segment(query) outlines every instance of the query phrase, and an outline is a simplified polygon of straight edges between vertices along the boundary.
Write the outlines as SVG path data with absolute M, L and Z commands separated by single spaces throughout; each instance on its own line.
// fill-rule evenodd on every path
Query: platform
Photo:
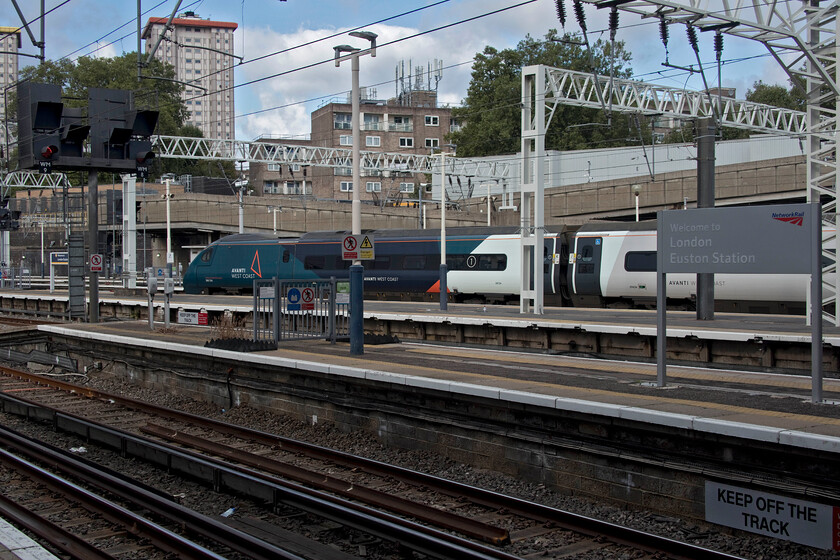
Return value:
M 613 418 L 625 419 L 840 454 L 840 408 L 830 403 L 840 402 L 840 379 L 823 379 L 824 403 L 811 403 L 811 379 L 807 376 L 668 365 L 666 387 L 655 387 L 656 364 L 644 362 L 589 359 L 583 356 L 497 350 L 446 345 L 405 344 L 366 345 L 362 356 L 350 356 L 349 344 L 314 340 L 283 341 L 276 351 L 245 353 L 203 347 L 211 334 L 207 327 L 173 325 L 165 333 L 160 323 L 153 332 L 146 321 L 125 321 L 94 324 L 40 325 L 38 331 L 74 338 L 204 357 L 208 356 L 245 365 L 254 364 L 435 390 L 450 394 L 464 394 Z M 776 323 L 775 336 L 785 336 Z M 513 317 L 510 321 L 532 321 Z

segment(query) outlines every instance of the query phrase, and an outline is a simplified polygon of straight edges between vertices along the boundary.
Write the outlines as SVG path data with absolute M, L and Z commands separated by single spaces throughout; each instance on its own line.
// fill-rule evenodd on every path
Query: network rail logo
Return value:
M 788 223 L 794 225 L 799 226 L 803 226 L 805 213 L 803 212 L 794 211 L 792 212 L 772 212 L 772 218 L 776 220 Z

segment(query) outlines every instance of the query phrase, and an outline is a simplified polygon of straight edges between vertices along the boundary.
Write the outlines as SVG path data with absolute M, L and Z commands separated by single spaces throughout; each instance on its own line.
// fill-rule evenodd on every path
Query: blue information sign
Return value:
M 290 288 L 287 293 L 286 297 L 287 301 L 286 308 L 289 311 L 297 311 L 301 310 L 301 291 L 297 288 Z

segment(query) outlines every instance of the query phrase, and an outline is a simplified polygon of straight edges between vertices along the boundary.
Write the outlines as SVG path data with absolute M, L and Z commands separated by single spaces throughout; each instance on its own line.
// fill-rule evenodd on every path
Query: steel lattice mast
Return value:
M 805 82 L 807 97 L 807 134 L 809 147 L 807 171 L 808 201 L 821 201 L 825 229 L 834 232 L 823 240 L 823 254 L 832 264 L 823 270 L 823 303 L 829 311 L 823 315 L 836 325 L 840 324 L 840 318 L 836 268 L 839 241 L 836 234 L 837 182 L 836 135 L 840 85 L 837 71 L 838 49 L 836 39 L 838 23 L 837 14 L 839 7 L 837 0 L 826 1 L 814 0 L 780 2 L 776 0 L 631 0 L 627 2 L 616 2 L 609 0 L 583 0 L 600 8 L 616 6 L 620 10 L 640 15 L 644 18 L 662 18 L 668 23 L 690 24 L 701 30 L 717 30 L 728 35 L 760 42 L 792 79 L 794 83 Z
M 663 21 L 667 24 L 689 24 L 702 30 L 711 30 L 762 43 L 795 83 L 805 82 L 808 104 L 803 122 L 802 114 L 743 102 L 725 103 L 721 108 L 720 125 L 805 135 L 808 139 L 807 200 L 822 201 L 824 226 L 823 253 L 830 265 L 823 269 L 823 303 L 829 311 L 824 315 L 836 325 L 840 323 L 836 267 L 839 240 L 836 234 L 837 188 L 836 137 L 840 95 L 837 70 L 838 46 L 836 42 L 838 2 L 817 0 L 780 2 L 772 0 L 582 0 L 599 8 L 612 8 Z M 614 111 L 623 109 L 644 113 L 660 112 L 672 116 L 713 116 L 711 102 L 705 94 L 692 95 L 661 87 L 615 79 L 611 89 L 607 78 L 538 66 L 523 68 L 522 102 L 523 248 L 533 247 L 544 228 L 544 216 L 538 201 L 543 195 L 543 178 L 537 169 L 530 184 L 525 182 L 527 171 L 544 158 L 544 135 L 558 102 L 601 108 L 610 100 Z M 541 268 L 523 266 L 522 291 L 541 277 Z M 542 294 L 529 292 L 537 314 L 542 311 Z M 521 310 L 528 311 L 528 302 L 523 300 Z

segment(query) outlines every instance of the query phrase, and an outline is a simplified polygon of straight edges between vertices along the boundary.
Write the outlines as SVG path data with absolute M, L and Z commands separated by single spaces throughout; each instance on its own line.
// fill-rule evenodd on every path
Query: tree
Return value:
M 753 84 L 752 88 L 746 93 L 746 99 L 753 102 L 801 111 L 805 111 L 807 102 L 804 94 L 804 90 L 794 86 L 792 81 L 788 83 L 792 86 L 788 89 L 780 85 L 768 85 L 759 80 Z
M 558 37 L 557 31 L 552 29 L 546 35 L 544 40 L 536 40 L 529 35 L 513 49 L 498 50 L 489 46 L 476 56 L 464 106 L 453 111 L 453 116 L 466 124 L 460 130 L 449 135 L 448 139 L 458 145 L 458 156 L 473 157 L 519 152 L 520 148 L 521 124 L 521 67 L 529 65 L 541 64 L 585 72 L 595 71 L 601 75 L 610 75 L 611 66 L 615 77 L 626 78 L 632 74 L 627 65 L 632 57 L 621 42 L 615 42 L 615 57 L 611 53 L 611 44 L 598 40 L 589 51 L 569 34 Z M 546 137 L 546 148 L 563 150 L 624 145 L 629 143 L 628 135 L 639 136 L 634 123 L 629 116 L 614 112 L 610 118 L 601 110 L 567 106 L 560 106 L 556 111 Z

